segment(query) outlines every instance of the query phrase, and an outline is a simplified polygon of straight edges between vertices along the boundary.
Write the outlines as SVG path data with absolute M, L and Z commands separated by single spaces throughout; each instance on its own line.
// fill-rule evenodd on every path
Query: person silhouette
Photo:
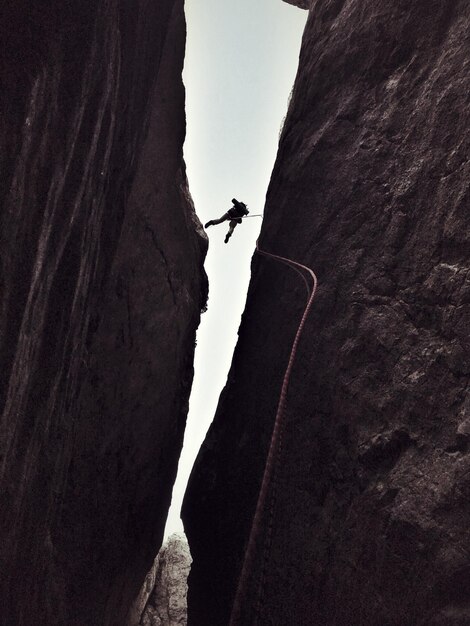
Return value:
M 233 206 L 218 219 L 214 219 L 209 221 L 205 224 L 205 228 L 214 225 L 220 224 L 226 221 L 229 221 L 229 230 L 225 237 L 224 243 L 227 243 L 232 235 L 236 226 L 242 222 L 242 218 L 247 215 L 249 212 L 245 203 L 237 201 L 234 197 L 232 201 Z

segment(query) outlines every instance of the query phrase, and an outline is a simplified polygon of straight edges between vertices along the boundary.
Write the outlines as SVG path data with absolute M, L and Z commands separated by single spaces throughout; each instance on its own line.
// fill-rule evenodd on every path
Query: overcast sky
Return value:
M 190 189 L 198 215 L 203 223 L 227 212 L 233 197 L 246 203 L 252 215 L 262 213 L 267 189 L 276 154 L 280 128 L 287 109 L 287 102 L 296 74 L 302 33 L 308 13 L 278 0 L 186 0 L 188 37 L 183 78 L 186 86 L 187 137 L 184 150 Z M 165 534 L 182 531 L 182 524 L 179 518 L 183 495 L 193 463 L 215 412 L 219 395 L 226 381 L 248 286 L 251 257 L 261 225 L 261 218 L 249 218 L 237 227 L 229 243 L 224 245 L 227 223 L 208 228 L 209 250 L 206 265 L 209 281 L 209 307 L 198 330 L 194 381 L 184 445 Z

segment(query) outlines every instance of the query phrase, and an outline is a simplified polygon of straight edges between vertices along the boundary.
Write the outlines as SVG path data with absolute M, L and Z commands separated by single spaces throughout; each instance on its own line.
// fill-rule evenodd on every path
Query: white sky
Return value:
M 199 218 L 204 223 L 227 212 L 233 197 L 247 204 L 251 214 L 262 213 L 267 189 L 276 154 L 280 128 L 287 109 L 287 101 L 296 75 L 302 32 L 309 12 L 276 0 L 186 0 L 186 14 L 188 33 L 184 74 L 186 93 L 187 135 L 184 150 L 190 189 Z M 250 263 L 262 218 L 249 218 L 237 227 L 228 244 L 223 244 L 228 223 L 208 228 L 209 250 L 205 266 L 209 279 L 209 309 L 202 317 L 197 337 L 194 379 L 184 445 L 164 536 L 183 530 L 179 512 L 192 465 L 215 413 L 219 396 L 227 378 L 250 277 Z

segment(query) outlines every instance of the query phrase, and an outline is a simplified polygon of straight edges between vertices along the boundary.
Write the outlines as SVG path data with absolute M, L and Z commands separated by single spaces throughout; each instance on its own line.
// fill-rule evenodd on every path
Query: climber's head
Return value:
M 233 205 L 239 209 L 240 210 L 241 210 L 244 215 L 247 215 L 249 212 L 245 203 L 239 201 L 234 198 L 232 200 Z

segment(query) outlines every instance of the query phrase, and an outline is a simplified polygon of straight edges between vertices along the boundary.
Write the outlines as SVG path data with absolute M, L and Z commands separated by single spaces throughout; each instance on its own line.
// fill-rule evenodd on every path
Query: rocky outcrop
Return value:
M 1 447 L 0 560 L 1 624 L 11 626 L 101 626 L 122 624 L 160 545 L 184 429 L 192 371 L 195 332 L 207 285 L 202 265 L 206 244 L 188 192 L 182 153 L 185 132 L 184 91 L 181 79 L 185 36 L 183 5 L 181 0 L 75 3 L 51 2 L 43 4 L 7 1 L 2 7 L 1 131 L 0 322 L 0 443 Z
M 293 5 L 303 9 L 309 9 L 311 4 L 311 0 L 284 0 L 285 2 Z
M 191 557 L 187 540 L 183 534 L 173 534 L 162 547 L 155 560 L 133 609 L 133 613 L 130 617 L 128 626 L 185 626 L 187 622 L 187 580 L 191 563 Z
M 240 624 L 284 624 L 462 626 L 470 623 L 469 481 L 468 420 L 470 289 L 469 259 L 470 159 L 470 10 L 465 0 L 399 2 L 313 1 L 303 39 L 299 70 L 268 193 L 260 245 L 265 250 L 297 260 L 317 270 L 320 288 L 301 340 L 287 399 L 287 423 L 275 481 L 275 499 L 270 498 L 258 552 Z M 254 255 L 249 293 L 230 373 L 213 424 L 193 470 L 184 506 L 184 523 L 194 561 L 189 580 L 189 625 L 226 625 L 256 501 L 288 354 L 304 307 L 304 284 L 294 272 L 271 260 Z

